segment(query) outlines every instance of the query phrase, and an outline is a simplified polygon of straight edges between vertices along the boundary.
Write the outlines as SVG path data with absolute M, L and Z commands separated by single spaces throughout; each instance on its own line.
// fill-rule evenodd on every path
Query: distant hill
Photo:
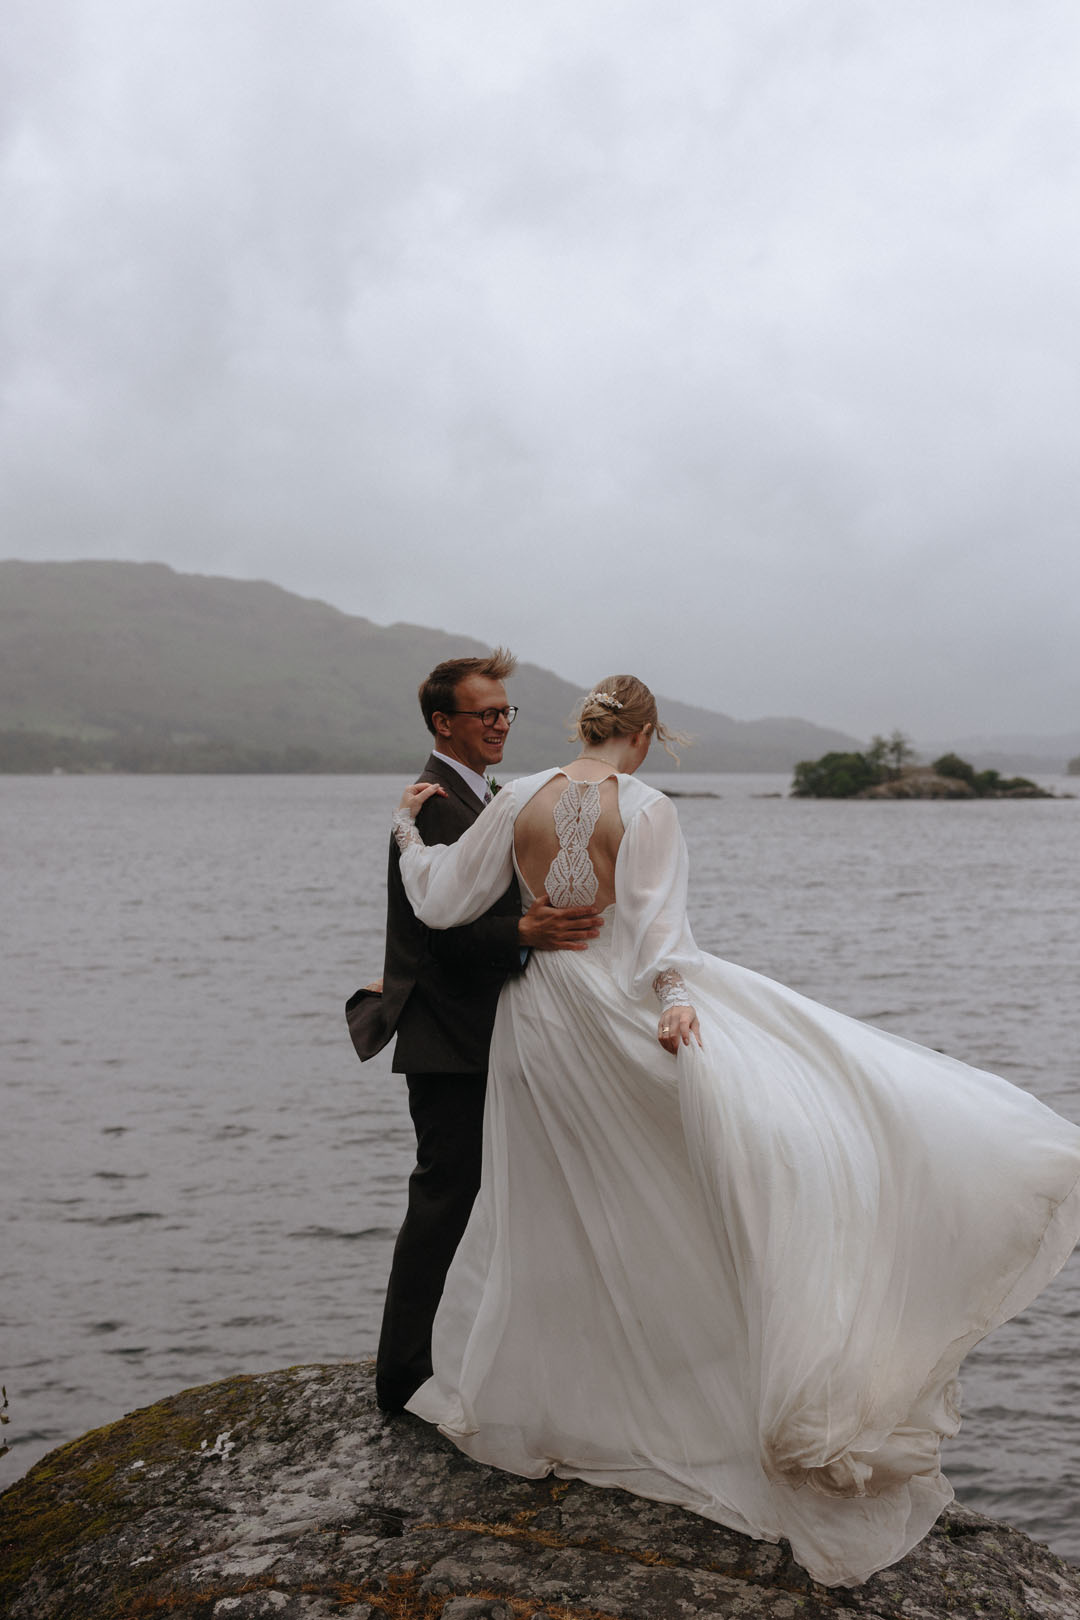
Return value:
M 381 626 L 266 583 L 176 573 L 163 564 L 95 561 L 40 563 L 0 560 L 0 769 L 283 770 L 412 771 L 429 745 L 416 702 L 417 684 L 438 661 L 490 650 L 473 638 L 407 624 Z M 797 719 L 735 720 L 721 713 L 661 699 L 664 721 L 696 736 L 685 766 L 696 771 L 789 771 L 799 760 L 860 745 L 852 737 Z M 522 710 L 506 762 L 515 774 L 564 757 L 567 747 L 567 719 L 581 695 L 580 689 L 537 665 L 522 663 L 512 681 L 512 696 Z M 666 755 L 655 749 L 649 771 L 667 768 Z

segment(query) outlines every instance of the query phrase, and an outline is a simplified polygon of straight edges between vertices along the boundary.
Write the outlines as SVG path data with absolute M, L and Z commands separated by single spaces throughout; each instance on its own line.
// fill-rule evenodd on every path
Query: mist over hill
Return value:
M 414 771 L 430 745 L 415 700 L 418 682 L 441 659 L 489 651 L 472 637 L 408 624 L 381 626 L 266 583 L 178 573 L 164 564 L 102 561 L 48 562 L 0 561 L 0 769 Z M 692 733 L 696 744 L 685 752 L 686 768 L 697 771 L 788 771 L 800 760 L 859 745 L 848 735 L 792 717 L 747 721 L 660 697 L 661 715 L 670 726 Z M 579 688 L 538 665 L 522 662 L 512 680 L 512 698 L 522 708 L 507 755 L 506 768 L 515 775 L 566 755 L 569 716 L 582 695 Z M 626 663 L 648 679 L 647 660 L 630 651 Z M 650 757 L 650 773 L 669 766 L 658 748 Z

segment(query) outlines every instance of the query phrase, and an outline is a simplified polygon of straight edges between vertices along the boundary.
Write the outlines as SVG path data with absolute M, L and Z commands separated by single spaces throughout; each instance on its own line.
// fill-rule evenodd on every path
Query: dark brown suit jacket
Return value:
M 397 1034 L 392 1070 L 407 1073 L 485 1073 L 498 994 L 507 975 L 521 970 L 522 958 L 516 931 L 522 908 L 516 881 L 486 913 L 471 924 L 443 931 L 429 930 L 415 918 L 401 882 L 397 844 L 390 838 L 386 943 L 382 994 L 360 990 L 347 1002 L 347 1017 L 352 1040 L 361 1061 L 374 1056 Z M 448 796 L 431 796 L 418 813 L 417 827 L 425 843 L 454 843 L 484 808 L 458 772 L 432 754 L 418 780 L 439 783 Z

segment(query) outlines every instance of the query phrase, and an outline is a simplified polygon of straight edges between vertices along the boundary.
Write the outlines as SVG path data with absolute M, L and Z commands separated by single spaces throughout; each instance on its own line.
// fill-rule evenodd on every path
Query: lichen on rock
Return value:
M 474 1464 L 428 1426 L 409 1416 L 386 1418 L 375 1408 L 370 1365 L 340 1364 L 238 1378 L 178 1394 L 56 1450 L 0 1496 L 0 1611 L 11 1620 L 395 1620 L 696 1620 L 708 1616 L 766 1620 L 939 1620 L 978 1615 L 984 1620 L 1080 1620 L 1080 1572 L 1010 1527 L 955 1508 L 902 1563 L 851 1590 L 819 1588 L 791 1559 L 786 1547 L 757 1542 L 676 1508 L 574 1482 L 521 1479 Z

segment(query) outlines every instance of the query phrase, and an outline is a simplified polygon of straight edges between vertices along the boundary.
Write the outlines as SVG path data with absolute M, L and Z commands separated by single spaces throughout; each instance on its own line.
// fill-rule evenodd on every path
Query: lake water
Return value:
M 402 1086 L 384 1056 L 361 1067 L 345 1035 L 343 1001 L 381 967 L 387 825 L 399 778 L 72 777 L 0 778 L 4 947 L 0 1080 L 4 1119 L 0 1219 L 3 1286 L 0 1373 L 11 1401 L 0 1487 L 57 1443 L 184 1387 L 241 1372 L 373 1354 L 391 1245 L 401 1214 L 413 1143 Z M 939 804 L 796 802 L 780 797 L 786 778 L 685 777 L 660 783 L 719 794 L 678 803 L 692 855 L 692 918 L 699 943 L 853 1014 L 1007 1076 L 1080 1122 L 1080 801 Z M 1010 1520 L 1080 1563 L 1080 1266 L 1075 1257 L 1049 1292 L 969 1357 L 964 1382 L 965 1424 L 946 1461 L 961 1501 Z

